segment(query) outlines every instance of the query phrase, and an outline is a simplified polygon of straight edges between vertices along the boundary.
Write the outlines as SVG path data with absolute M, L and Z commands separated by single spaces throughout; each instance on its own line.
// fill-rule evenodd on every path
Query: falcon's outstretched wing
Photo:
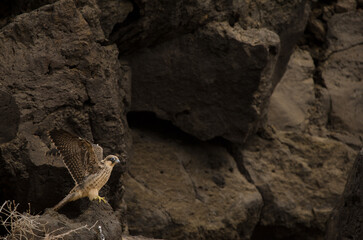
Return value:
M 103 159 L 98 159 L 100 153 L 98 148 L 97 156 L 94 150 L 93 144 L 86 140 L 76 136 L 63 130 L 52 129 L 49 133 L 50 138 L 60 152 L 63 158 L 64 163 L 70 173 L 76 184 L 80 184 L 84 179 L 87 176 L 100 170 L 100 161 Z
M 93 149 L 97 158 L 99 161 L 103 160 L 103 148 L 97 144 L 92 144 Z

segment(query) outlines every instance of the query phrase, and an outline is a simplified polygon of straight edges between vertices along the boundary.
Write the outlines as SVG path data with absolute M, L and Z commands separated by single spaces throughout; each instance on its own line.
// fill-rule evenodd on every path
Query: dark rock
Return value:
M 125 114 L 128 96 L 126 72 L 128 68 L 123 68 L 118 60 L 118 51 L 115 45 L 102 46 L 97 42 L 103 33 L 99 23 L 96 5 L 68 0 L 61 0 L 53 4 L 46 5 L 34 11 L 17 16 L 13 21 L 0 30 L 0 74 L 2 88 L 11 94 L 19 109 L 20 115 L 19 129 L 16 138 L 5 144 L 0 144 L 2 169 L 1 182 L 7 182 L 2 198 L 13 199 L 25 207 L 29 201 L 36 213 L 56 204 L 71 189 L 73 184 L 60 159 L 51 159 L 44 157 L 49 148 L 49 142 L 46 132 L 54 128 L 63 128 L 80 136 L 100 144 L 104 149 L 106 154 L 112 153 L 119 154 L 125 151 L 130 143 Z M 111 180 L 118 183 L 122 169 L 116 168 Z M 108 199 L 114 199 L 118 190 L 110 188 L 106 194 Z M 58 191 L 49 192 L 50 188 Z
M 163 240 L 161 239 L 149 238 L 141 236 L 135 236 L 123 235 L 122 238 L 122 240 Z
M 132 1 L 126 0 L 97 0 L 97 3 L 101 11 L 100 16 L 100 20 L 102 28 L 106 38 L 108 38 L 116 24 L 121 24 L 132 11 L 133 10 L 133 6 L 131 2 Z
M 257 20 L 259 16 L 261 23 L 260 27 L 266 27 L 279 35 L 280 39 L 280 49 L 274 72 L 271 78 L 271 81 L 275 87 L 285 72 L 288 62 L 296 44 L 303 34 L 309 17 L 310 9 L 308 1 L 304 0 L 300 1 L 289 1 L 283 3 L 279 1 L 265 1 L 261 0 L 251 4 L 253 7 L 257 15 L 255 17 Z
M 0 1 L 0 28 L 4 26 L 10 22 L 18 15 L 24 13 L 29 12 L 42 6 L 48 4 L 55 2 L 59 0 L 4 0 Z
M 102 239 L 102 235 L 106 239 L 121 239 L 122 230 L 121 229 L 121 224 L 114 214 L 112 207 L 108 204 L 103 203 L 99 203 L 96 201 L 92 201 L 89 205 L 87 209 L 85 209 L 83 213 L 76 218 L 70 219 L 63 215 L 53 211 L 54 210 L 47 209 L 45 213 L 38 218 L 37 221 L 44 224 L 44 232 L 38 232 L 37 234 L 41 236 L 46 236 L 47 233 L 54 237 L 57 235 L 65 235 L 63 239 L 71 240 L 82 239 L 92 239 L 97 240 Z
M 275 89 L 270 99 L 270 105 L 268 111 L 268 123 L 280 130 L 297 129 L 305 129 L 307 125 L 307 121 L 309 116 L 308 112 L 314 101 L 314 89 L 313 72 L 315 67 L 313 60 L 308 52 L 296 49 L 291 57 L 286 71 L 283 77 Z
M 284 72 L 294 46 L 305 27 L 308 14 L 305 1 L 292 1 L 285 5 L 273 2 L 259 4 L 254 3 L 248 4 L 244 2 L 232 3 L 220 1 L 207 3 L 203 1 L 193 1 L 185 3 L 165 1 L 153 2 L 140 0 L 134 8 L 135 18 L 126 25 L 121 25 L 113 33 L 111 38 L 117 43 L 122 54 L 127 55 L 125 59 L 130 59 L 133 70 L 133 100 L 132 109 L 136 111 L 153 111 L 161 118 L 170 120 L 183 130 L 201 139 L 209 139 L 219 136 L 241 143 L 265 122 L 267 99 Z M 270 38 L 273 34 L 260 27 L 267 27 L 278 34 L 282 44 L 277 48 L 277 37 Z M 250 29 L 259 27 L 262 29 Z
M 335 5 L 335 9 L 336 13 L 341 13 L 350 11 L 354 11 L 356 9 L 357 5 L 357 4 L 356 0 L 337 0 L 337 3 Z
M 115 27 L 110 37 L 110 39 L 116 42 L 120 50 L 121 54 L 128 54 L 150 46 L 154 46 L 166 41 L 187 33 L 193 32 L 201 26 L 217 19 L 220 21 L 228 21 L 230 14 L 234 8 L 233 3 L 219 0 L 214 2 L 196 1 L 185 1 L 181 0 L 171 1 L 150 1 L 142 0 L 140 1 L 134 1 L 133 10 L 129 15 L 125 22 Z
M 41 216 L 53 231 L 64 226 L 63 233 L 86 225 L 91 227 L 98 219 L 105 239 L 121 239 L 121 229 L 127 234 L 126 213 L 130 224 L 130 233 L 172 239 L 320 239 L 324 234 L 326 221 L 335 202 L 342 193 L 347 171 L 351 164 L 354 149 L 362 146 L 361 118 L 362 100 L 361 78 L 362 12 L 354 9 L 353 0 L 313 1 L 310 21 L 306 32 L 310 35 L 300 47 L 310 51 L 295 50 L 295 45 L 305 28 L 309 13 L 307 0 L 277 1 L 217 1 L 77 0 L 5 0 L 0 3 L 0 112 L 0 142 L 0 200 L 13 199 L 24 209 L 30 204 L 32 212 L 39 212 L 61 200 L 73 186 L 73 182 L 59 158 L 50 159 L 43 156 L 50 149 L 46 131 L 55 127 L 67 130 L 103 146 L 106 154 L 127 152 L 131 147 L 131 138 L 125 116 L 129 110 L 152 114 L 166 120 L 157 127 L 135 129 L 133 151 L 127 176 L 121 176 L 126 167 L 115 167 L 108 185 L 99 193 L 108 199 L 113 208 L 84 199 L 67 204 L 59 213 L 48 211 Z M 69 235 L 70 239 L 101 239 L 98 226 L 89 230 L 84 228 L 75 234 Z M 276 85 L 269 112 L 269 123 L 277 127 L 265 127 L 269 99 Z M 150 118 L 139 119 L 143 127 L 150 124 Z M 347 208 L 358 199 L 349 195 Z M 346 215 L 340 213 L 339 223 L 346 222 Z M 354 216 L 347 226 L 357 227 Z M 204 142 L 184 133 L 187 132 L 203 140 L 214 140 Z M 126 235 L 125 239 L 143 239 Z M 334 15 L 335 11 L 348 12 Z M 230 142 L 246 144 L 236 146 Z
M 235 161 L 223 147 L 217 145 L 204 143 L 186 136 L 173 138 L 171 130 L 166 134 L 162 134 L 149 130 L 138 130 L 134 129 L 133 158 L 125 184 L 126 189 L 125 198 L 128 205 L 128 218 L 130 234 L 135 235 L 141 234 L 158 238 L 173 239 L 249 239 L 256 223 L 262 206 L 262 199 L 255 187 L 250 183 L 237 171 L 229 171 L 237 168 Z
M 363 11 L 358 11 L 335 15 L 328 23 L 328 33 L 327 37 L 329 42 L 329 47 L 327 50 L 327 59 L 324 64 L 324 68 L 322 72 L 322 76 L 331 97 L 331 104 L 330 123 L 334 129 L 343 130 L 348 130 L 363 137 L 363 126 L 361 120 L 363 117 L 363 86 L 362 82 L 363 62 L 363 37 L 361 33 L 363 30 Z
M 235 142 L 242 142 L 257 129 L 266 112 L 266 102 L 272 91 L 272 84 L 270 80 L 279 49 L 279 43 L 278 36 L 272 32 L 265 29 L 258 30 L 254 29 L 244 30 L 237 26 L 233 28 L 227 23 L 214 23 L 206 25 L 193 34 L 187 34 L 182 37 L 139 52 L 131 57 L 130 63 L 133 70 L 132 111 L 151 111 L 156 113 L 159 118 L 170 120 L 184 131 L 205 140 L 220 136 Z
M 363 188 L 363 148 L 359 153 L 356 159 L 352 168 L 343 194 L 341 199 L 335 208 L 331 215 L 330 219 L 328 223 L 328 228 L 325 239 L 329 240 L 348 239 L 363 239 Z
M 242 154 L 238 161 L 242 161 L 253 182 L 263 197 L 264 203 L 259 224 L 254 233 L 252 239 L 320 239 L 324 236 L 326 222 L 332 209 L 343 190 L 349 169 L 354 160 L 354 151 L 343 143 L 333 140 L 301 133 L 277 131 L 271 134 L 272 141 L 258 137 L 254 137 L 241 152 Z
M 12 96 L 8 93 L 4 91 L 0 90 L 0 144 L 8 142 L 15 138 L 17 134 L 19 125 L 20 113 L 17 104 Z
M 328 22 L 328 26 L 327 39 L 329 47 L 328 50 L 328 55 L 332 54 L 332 52 L 346 50 L 352 47 L 359 45 L 363 42 L 363 38 L 362 34 L 360 34 L 363 29 L 363 25 L 362 21 L 363 11 L 358 11 L 354 12 L 350 12 L 341 14 L 337 14 L 332 17 Z
M 326 31 L 324 25 L 321 20 L 317 19 L 313 17 L 310 17 L 308 24 L 308 30 L 314 35 L 315 39 L 320 40 L 318 41 L 323 42 L 325 41 Z
M 329 6 L 324 6 L 323 11 L 323 17 L 322 17 L 324 21 L 329 21 L 330 18 L 335 14 L 334 10 L 334 6 L 332 5 L 327 5 Z

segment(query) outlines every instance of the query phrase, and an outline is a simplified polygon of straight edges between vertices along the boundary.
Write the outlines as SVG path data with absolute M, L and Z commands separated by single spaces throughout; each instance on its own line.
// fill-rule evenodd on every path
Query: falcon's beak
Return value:
M 118 163 L 120 163 L 120 160 L 118 158 L 115 160 L 115 164 Z

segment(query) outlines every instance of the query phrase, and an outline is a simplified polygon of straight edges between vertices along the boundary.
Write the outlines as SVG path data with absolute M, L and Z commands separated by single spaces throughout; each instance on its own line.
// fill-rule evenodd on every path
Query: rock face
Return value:
M 356 159 L 353 167 L 349 177 L 342 197 L 338 204 L 332 213 L 332 215 L 329 221 L 326 237 L 327 240 L 344 239 L 363 239 L 363 234 L 362 230 L 363 224 L 362 218 L 363 214 L 363 188 L 362 190 L 363 182 L 363 148 L 358 155 Z
M 329 28 L 328 35 L 329 42 L 328 55 L 322 75 L 331 97 L 332 105 L 331 120 L 334 127 L 340 129 L 348 129 L 363 136 L 363 126 L 361 120 L 363 117 L 363 83 L 362 79 L 363 67 L 363 37 L 361 33 L 363 30 L 363 24 L 362 20 L 363 16 L 363 11 L 358 11 L 334 15 L 328 23 Z M 347 112 L 347 108 L 352 110 Z
M 120 0 L 122 1 L 116 0 L 97 0 L 97 3 L 100 9 L 100 21 L 105 37 L 108 38 L 112 32 L 116 24 L 121 24 L 132 11 L 133 10 L 133 6 L 131 2 L 127 0 Z
M 97 15 L 92 15 L 97 5 L 76 5 L 74 1 L 62 0 L 16 17 L 12 22 L 0 30 L 0 75 L 1 87 L 12 95 L 8 97 L 9 107 L 4 113 L 13 123 L 9 124 L 8 142 L 0 146 L 0 156 L 2 168 L 2 199 L 13 199 L 25 204 L 29 202 L 36 213 L 47 207 L 51 207 L 63 197 L 72 187 L 72 182 L 65 169 L 57 169 L 64 164 L 60 162 L 53 162 L 44 157 L 49 145 L 46 132 L 54 128 L 64 128 L 78 135 L 94 141 L 104 147 L 105 154 L 122 152 L 128 140 L 124 104 L 127 100 L 126 77 L 117 58 L 118 54 L 116 45 L 102 46 L 97 42 L 103 32 L 97 24 L 88 24 L 98 22 Z M 120 171 L 116 169 L 115 179 L 119 177 Z M 17 133 L 17 120 L 20 116 L 20 120 Z M 49 189 L 58 189 L 54 192 L 49 192 Z M 19 113 L 15 110 L 17 105 Z
M 275 126 L 278 130 L 298 129 L 302 129 L 306 128 L 308 117 L 309 116 L 308 111 L 314 101 L 314 83 L 313 78 L 314 64 L 309 52 L 298 49 L 291 56 L 287 69 L 283 77 L 275 89 L 270 99 L 270 104 L 268 114 L 268 123 Z
M 93 202 L 92 201 L 86 209 L 82 209 L 82 214 L 81 214 L 75 218 L 70 219 L 65 216 L 51 210 L 47 210 L 39 219 L 40 222 L 44 222 L 48 223 L 45 225 L 48 232 L 53 232 L 59 235 L 69 233 L 63 238 L 69 240 L 75 239 L 73 240 L 79 239 L 82 235 L 81 239 L 92 239 L 96 240 L 104 238 L 105 239 L 121 239 L 122 230 L 120 221 L 115 215 L 112 207 L 108 204 Z M 75 232 L 74 230 L 76 229 L 81 229 Z M 66 226 L 64 227 L 60 229 L 60 226 Z M 88 227 L 81 228 L 85 226 Z
M 113 209 L 109 204 L 93 202 L 89 204 L 86 208 L 82 209 L 82 213 L 75 217 L 71 218 L 48 209 L 41 215 L 31 215 L 28 213 L 21 214 L 15 210 L 11 203 L 7 202 L 1 206 L 12 212 L 12 217 L 7 219 L 6 223 L 13 226 L 7 226 L 9 231 L 11 230 L 11 236 L 7 236 L 13 239 L 63 239 L 67 240 L 84 239 L 96 240 L 101 239 L 121 239 L 121 225 L 118 219 L 113 213 Z M 14 220 L 18 218 L 18 222 Z M 2 218 L 3 221 L 6 218 Z
M 133 147 L 133 162 L 130 166 L 128 177 L 125 181 L 125 187 L 130 190 L 125 192 L 125 200 L 128 204 L 128 214 L 129 230 L 131 234 L 142 234 L 159 238 L 172 239 L 249 239 L 256 224 L 262 205 L 262 199 L 256 188 L 245 179 L 239 172 L 235 162 L 229 153 L 221 146 L 203 143 L 184 134 L 172 135 L 168 129 L 169 134 L 162 134 L 143 129 L 133 131 L 134 142 Z
M 154 237 L 168 239 L 322 239 L 325 234 L 326 222 L 341 194 L 356 153 L 363 146 L 362 111 L 362 16 L 361 1 L 313 1 L 309 4 L 304 0 L 280 1 L 216 1 L 76 0 L 4 0 L 0 5 L 0 200 L 15 200 L 25 210 L 30 202 L 32 211 L 37 213 L 53 206 L 67 194 L 74 184 L 60 159 L 49 159 L 44 156 L 50 146 L 46 131 L 59 127 L 101 145 L 107 154 L 129 153 L 128 172 L 123 176 L 124 169 L 116 166 L 109 182 L 100 193 L 108 199 L 111 205 L 100 205 L 85 199 L 67 204 L 59 213 L 47 211 L 41 216 L 52 230 L 62 226 L 65 231 L 86 225 L 91 227 L 98 219 L 106 239 Z M 349 210 L 359 206 L 356 181 L 361 174 L 359 162 L 353 165 L 353 174 L 342 201 L 334 213 L 327 236 L 336 239 L 345 236 L 359 236 L 359 211 Z M 100 231 L 96 227 L 68 237 L 75 239 L 101 239 Z M 334 229 L 342 230 L 340 236 Z
M 289 132 L 279 132 L 272 135 L 273 139 L 265 139 L 257 137 L 251 140 L 247 147 L 242 150 L 242 161 L 254 184 L 262 195 L 264 202 L 259 225 L 255 230 L 254 239 L 264 239 L 268 238 L 275 239 L 318 239 L 324 235 L 326 222 L 332 209 L 343 190 L 347 173 L 352 165 L 355 152 L 344 144 L 331 139 Z
M 264 202 L 264 206 L 261 212 L 261 219 L 251 239 L 322 239 L 325 234 L 327 220 L 342 191 L 356 152 L 362 146 L 362 142 L 359 119 L 361 99 L 361 55 L 360 45 L 361 15 L 360 11 L 334 15 L 329 17 L 326 11 L 332 7 L 327 5 L 319 14 L 319 9 L 313 9 L 314 21 L 321 21 L 322 31 L 309 25 L 308 30 L 313 32 L 315 38 L 314 42 L 296 49 L 291 58 L 286 72 L 272 95 L 268 115 L 270 127 L 265 128 L 259 135 L 249 140 L 247 144 L 235 156 L 245 168 L 246 173 L 262 195 Z M 326 49 L 316 49 L 316 44 L 325 40 L 326 36 L 329 44 Z M 361 225 L 360 220 L 352 221 L 353 226 Z
M 202 1 L 194 1 L 185 5 L 165 2 L 153 3 L 146 2 L 139 5 L 139 12 L 145 14 L 127 26 L 123 26 L 114 32 L 114 37 L 119 36 L 117 42 L 121 51 L 133 41 L 144 47 L 125 58 L 130 60 L 130 65 L 133 70 L 132 111 L 154 111 L 159 118 L 169 120 L 184 131 L 204 140 L 222 137 L 234 142 L 242 143 L 265 122 L 268 99 L 274 87 L 281 77 L 298 35 L 302 33 L 305 24 L 306 14 L 304 1 L 294 1 L 284 7 L 295 14 L 281 19 L 282 7 L 272 3 L 264 5 L 263 11 L 277 13 L 269 17 L 261 13 L 259 20 L 251 20 L 242 9 L 248 9 L 251 15 L 256 13 L 256 5 L 244 2 L 231 4 L 209 3 Z M 155 13 L 155 9 L 167 9 L 173 12 L 167 14 L 163 11 Z M 153 38 L 160 40 L 161 44 L 153 45 Z M 297 15 L 301 17 L 299 23 L 293 22 Z M 244 30 L 245 26 L 262 28 Z M 152 41 L 145 42 L 145 34 L 149 34 L 147 39 Z M 139 27 L 146 30 L 139 34 Z M 189 19 L 187 27 L 183 19 Z M 151 31 L 163 27 L 163 31 Z M 261 27 L 266 27 L 275 32 L 271 32 Z M 125 49 L 127 55 L 131 49 Z M 197 8 L 200 13 L 195 15 Z M 281 51 L 279 45 L 281 37 Z
M 272 90 L 273 85 L 270 81 L 279 49 L 279 40 L 277 35 L 265 29 L 259 30 L 244 30 L 237 26 L 233 28 L 226 22 L 221 23 L 212 23 L 207 25 L 193 34 L 187 34 L 180 38 L 165 43 L 151 49 L 146 49 L 133 55 L 130 62 L 133 72 L 132 111 L 148 111 L 155 112 L 157 116 L 171 121 L 183 130 L 203 140 L 211 139 L 218 136 L 237 142 L 244 142 L 249 133 L 254 131 L 264 113 L 264 104 Z

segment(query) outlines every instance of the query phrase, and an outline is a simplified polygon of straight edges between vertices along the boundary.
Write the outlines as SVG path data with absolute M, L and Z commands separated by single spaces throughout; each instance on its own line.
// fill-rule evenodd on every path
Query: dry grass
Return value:
M 46 226 L 47 222 L 41 219 L 41 215 L 31 215 L 29 210 L 25 213 L 21 213 L 17 211 L 18 205 L 14 202 L 9 201 L 5 201 L 0 208 L 0 224 L 5 227 L 8 234 L 3 238 L 6 240 L 30 240 L 34 239 L 53 240 L 59 240 L 65 237 L 78 232 L 81 230 L 85 229 L 89 231 L 96 226 L 97 222 L 92 226 L 90 228 L 86 225 L 73 229 L 64 232 L 64 228 L 60 228 L 53 231 L 49 231 Z

